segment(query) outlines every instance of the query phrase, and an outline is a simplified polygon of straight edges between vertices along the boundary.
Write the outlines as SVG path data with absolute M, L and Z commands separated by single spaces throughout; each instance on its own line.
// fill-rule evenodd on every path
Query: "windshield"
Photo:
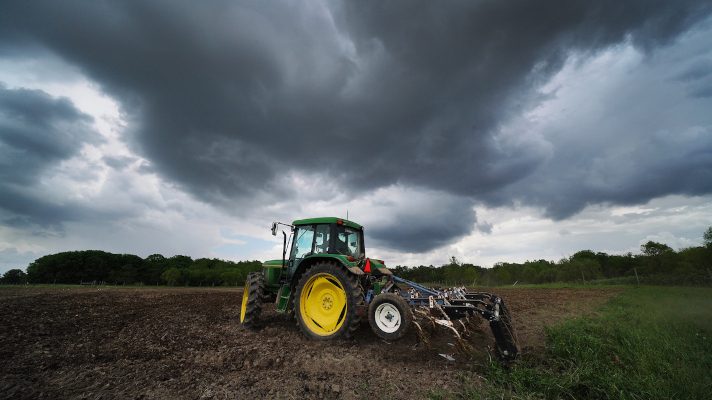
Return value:
M 350 227 L 338 226 L 337 229 L 337 236 L 335 245 L 335 249 L 338 254 L 355 257 L 359 257 L 362 253 L 361 240 L 361 231 Z
M 305 257 L 311 253 L 314 236 L 314 226 L 301 226 L 296 229 L 294 243 L 293 241 L 292 253 L 289 259 L 300 259 Z

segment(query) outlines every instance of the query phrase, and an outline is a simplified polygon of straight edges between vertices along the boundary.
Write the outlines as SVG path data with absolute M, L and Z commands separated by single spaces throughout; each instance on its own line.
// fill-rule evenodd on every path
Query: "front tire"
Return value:
M 410 327 L 412 320 L 412 313 L 410 308 L 402 296 L 392 293 L 383 293 L 374 298 L 369 306 L 369 323 L 374 333 L 380 338 L 386 340 L 398 340 L 404 337 Z
M 356 277 L 340 266 L 330 261 L 323 261 L 316 264 L 303 275 L 297 287 L 295 299 L 295 312 L 299 326 L 303 333 L 312 340 L 331 340 L 339 337 L 350 338 L 359 326 L 360 316 L 357 315 L 357 306 L 365 304 L 363 291 Z
M 259 326 L 259 318 L 261 313 L 264 297 L 265 281 L 263 273 L 254 272 L 248 274 L 245 285 L 241 307 L 240 322 L 240 326 L 244 328 L 255 328 Z

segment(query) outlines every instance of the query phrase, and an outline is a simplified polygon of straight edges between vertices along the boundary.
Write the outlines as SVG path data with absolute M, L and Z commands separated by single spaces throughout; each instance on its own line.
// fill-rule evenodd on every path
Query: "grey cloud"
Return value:
M 476 230 L 480 232 L 488 235 L 492 234 L 493 224 L 492 224 L 485 221 L 476 224 Z
M 707 98 L 712 97 L 712 78 L 710 81 L 703 84 L 698 85 L 697 88 L 692 91 L 691 94 L 694 97 L 703 98 Z
M 695 81 L 712 75 L 712 60 L 706 58 L 704 59 L 695 60 L 691 65 L 686 66 L 685 70 L 677 75 L 676 78 L 683 81 L 689 81 L 687 80 Z
M 35 184 L 47 168 L 70 158 L 78 153 L 84 143 L 98 143 L 102 141 L 101 137 L 92 130 L 88 124 L 92 121 L 91 117 L 78 111 L 68 99 L 55 99 L 43 92 L 20 89 L 12 90 L 0 86 L 0 167 L 0 185 L 17 185 L 26 187 Z
M 526 181 L 507 189 L 504 193 L 513 198 L 519 198 L 526 203 L 539 205 L 545 208 L 547 216 L 556 220 L 566 219 L 588 205 L 602 204 L 634 205 L 647 203 L 650 199 L 671 193 L 692 196 L 712 194 L 712 125 L 705 128 L 697 127 L 673 134 L 641 134 L 633 145 L 617 144 L 616 151 L 611 151 L 604 136 L 597 145 L 590 145 L 584 150 L 556 155 L 548 164 L 531 175 Z M 584 124 L 576 134 L 585 136 L 596 130 L 595 124 Z M 626 132 L 611 131 L 611 137 L 624 136 Z
M 444 196 L 439 196 L 417 202 L 386 209 L 378 215 L 383 219 L 370 222 L 366 227 L 365 232 L 367 241 L 373 240 L 377 246 L 395 249 L 406 252 L 417 253 L 426 252 L 445 245 L 453 243 L 463 236 L 470 234 L 475 227 L 477 220 L 472 199 Z
M 149 164 L 145 162 L 142 162 L 139 166 L 137 170 L 139 173 L 144 174 L 151 174 L 156 172 L 154 168 Z
M 30 252 L 20 253 L 14 246 L 0 251 L 0 274 L 3 274 L 11 269 L 18 269 L 25 270 L 28 265 L 37 258 L 45 254 L 34 252 Z
M 67 160 L 78 154 L 85 143 L 96 144 L 104 140 L 90 126 L 94 119 L 80 111 L 67 98 L 55 98 L 40 90 L 11 89 L 0 84 L 0 194 L 0 208 L 12 213 L 2 219 L 3 224 L 10 226 L 27 226 L 33 224 L 58 227 L 61 221 L 77 219 L 84 211 L 73 207 L 54 204 L 49 193 L 37 195 L 34 191 L 47 170 L 62 161 Z
M 122 170 L 129 166 L 138 159 L 134 157 L 120 156 L 115 157 L 109 156 L 103 156 L 102 159 L 106 165 L 118 170 Z
M 88 126 L 93 121 L 91 117 L 81 112 L 66 98 L 54 98 L 40 90 L 8 89 L 0 82 L 0 167 L 0 184 L 11 184 L 28 185 L 38 181 L 41 173 L 48 167 L 77 154 L 84 143 L 99 143 L 103 139 Z
M 137 153 L 151 162 L 151 169 L 204 201 L 231 206 L 258 193 L 273 193 L 272 199 L 288 199 L 289 189 L 279 186 L 279 178 L 290 170 L 330 176 L 346 190 L 362 192 L 397 184 L 425 187 L 501 206 L 518 197 L 548 208 L 554 218 L 564 218 L 582 208 L 584 194 L 572 200 L 556 188 L 521 193 L 510 188 L 528 180 L 552 158 L 551 146 L 538 140 L 506 140 L 496 134 L 503 123 L 542 101 L 535 89 L 560 69 L 570 52 L 591 54 L 629 39 L 648 53 L 672 41 L 711 12 L 708 1 L 608 1 L 456 1 L 443 4 L 424 1 L 393 2 L 371 1 L 328 3 L 329 10 L 287 2 L 162 2 L 124 1 L 93 3 L 79 2 L 4 2 L 0 7 L 0 50 L 3 43 L 35 43 L 77 65 L 119 101 L 133 122 L 126 139 Z M 451 214 L 449 222 L 424 231 L 432 222 L 427 216 L 409 215 L 413 245 L 393 242 L 383 231 L 377 238 L 395 247 L 424 251 L 471 232 L 474 219 Z M 706 186 L 674 185 L 643 191 L 629 199 L 618 199 L 613 186 L 593 193 L 590 202 L 640 201 L 673 192 L 710 192 Z

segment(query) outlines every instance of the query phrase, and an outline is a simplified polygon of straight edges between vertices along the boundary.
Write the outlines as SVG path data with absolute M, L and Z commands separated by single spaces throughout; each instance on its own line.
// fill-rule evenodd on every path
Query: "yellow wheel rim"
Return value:
M 326 273 L 322 273 L 312 277 L 305 284 L 300 296 L 300 308 L 301 318 L 308 328 L 317 335 L 324 336 L 330 335 L 337 331 L 342 326 L 347 310 L 347 302 L 345 290 L 335 277 Z
M 249 295 L 249 282 L 246 282 L 245 286 L 242 300 L 241 309 L 240 322 L 244 322 L 245 314 L 246 312 Z

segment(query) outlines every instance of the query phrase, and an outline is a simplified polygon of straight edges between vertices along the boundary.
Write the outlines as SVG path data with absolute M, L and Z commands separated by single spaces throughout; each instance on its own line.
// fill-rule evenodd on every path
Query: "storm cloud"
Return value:
M 0 53 L 46 52 L 76 66 L 118 102 L 128 123 L 122 138 L 136 154 L 150 162 L 150 169 L 198 199 L 233 211 L 258 196 L 262 205 L 289 201 L 292 190 L 283 183 L 293 173 L 325 179 L 354 196 L 398 185 L 442 194 L 442 202 L 428 201 L 427 212 L 401 209 L 366 233 L 386 247 L 418 253 L 447 244 L 476 230 L 491 234 L 493 226 L 478 222 L 473 207 L 478 201 L 493 207 L 520 204 L 542 207 L 552 219 L 566 219 L 591 204 L 640 204 L 668 194 L 698 195 L 712 193 L 712 140 L 709 126 L 685 127 L 666 135 L 652 124 L 625 129 L 597 127 L 595 119 L 578 126 L 518 125 L 520 117 L 558 94 L 540 92 L 540 87 L 565 68 L 573 55 L 585 60 L 626 42 L 649 58 L 706 20 L 712 11 L 710 1 L 486 1 L 239 2 L 141 1 L 69 2 L 3 2 L 0 6 Z M 44 167 L 75 154 L 84 142 L 96 140 L 84 126 L 88 121 L 65 100 L 51 99 L 37 92 L 0 90 L 0 114 L 2 119 L 3 182 L 30 186 Z M 669 79 L 691 83 L 689 96 L 709 97 L 709 60 L 697 60 Z M 0 206 L 23 216 L 36 216 L 9 199 Z M 118 169 L 126 167 L 133 158 L 106 157 L 106 164 Z M 15 155 L 21 148 L 29 157 Z
M 40 180 L 48 169 L 78 154 L 85 143 L 97 144 L 104 139 L 91 128 L 92 117 L 79 111 L 68 98 L 55 98 L 40 90 L 8 89 L 0 83 L 0 193 L 0 208 L 4 210 L 3 220 L 6 225 L 24 225 L 34 222 L 43 225 L 55 225 L 67 220 L 75 219 L 81 211 L 53 204 L 45 195 L 36 195 L 32 189 L 39 185 Z

